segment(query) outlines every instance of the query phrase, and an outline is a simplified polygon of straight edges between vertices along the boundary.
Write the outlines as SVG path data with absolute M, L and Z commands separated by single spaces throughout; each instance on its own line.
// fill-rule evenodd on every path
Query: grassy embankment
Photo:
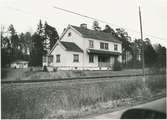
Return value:
M 7 69 L 2 69 L 1 73 L 2 75 L 2 81 L 11 80 L 29 80 L 46 79 L 53 79 L 62 78 L 77 77 L 92 76 L 102 76 L 119 75 L 127 75 L 141 74 L 142 72 L 142 70 L 140 69 L 134 69 L 118 71 L 65 71 L 49 72 L 42 72 L 41 68 L 33 68 L 33 71 L 30 71 L 30 68 L 26 69 L 13 69 L 9 68 Z M 147 69 L 146 71 L 148 71 Z
M 131 104 L 133 102 L 133 98 L 139 97 L 147 97 L 148 99 L 155 95 L 159 93 L 165 93 L 166 89 L 166 75 L 158 75 L 156 76 L 147 76 L 145 84 L 143 82 L 141 76 L 135 77 L 119 78 L 115 78 L 101 79 L 100 83 L 95 80 L 91 81 L 87 80 L 79 81 L 53 82 L 46 83 L 24 84 L 2 84 L 2 97 L 1 95 L 2 101 L 2 110 L 1 108 L 2 114 L 2 118 L 76 118 L 81 116 L 87 114 L 98 111 L 102 109 L 116 108 L 116 107 L 127 104 Z

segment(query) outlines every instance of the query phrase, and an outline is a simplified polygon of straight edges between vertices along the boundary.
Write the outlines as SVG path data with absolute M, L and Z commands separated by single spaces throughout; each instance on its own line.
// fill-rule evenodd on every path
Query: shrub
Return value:
M 47 66 L 44 66 L 43 69 L 44 72 L 48 72 Z
M 113 65 L 113 70 L 116 71 L 120 71 L 122 68 L 121 64 L 116 58 Z
M 146 84 L 149 89 L 153 92 L 157 92 L 163 89 L 166 89 L 166 76 L 164 73 L 164 75 L 150 76 L 146 79 Z
M 57 68 L 53 68 L 53 72 L 57 72 Z
M 34 71 L 33 70 L 32 66 L 30 69 L 30 72 Z
M 122 66 L 124 68 L 130 69 L 132 68 L 136 69 L 134 68 L 142 68 L 142 61 L 139 61 L 137 60 L 132 59 L 126 63 L 123 63 Z

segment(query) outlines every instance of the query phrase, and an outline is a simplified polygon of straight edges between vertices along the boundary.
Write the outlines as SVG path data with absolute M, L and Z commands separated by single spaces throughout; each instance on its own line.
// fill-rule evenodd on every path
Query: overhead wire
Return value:
M 121 28 L 125 28 L 125 29 L 130 31 L 133 32 L 138 33 L 139 35 L 140 32 L 136 30 L 131 29 L 126 27 L 122 27 L 116 24 L 114 24 L 110 22 L 105 21 L 100 19 L 98 19 L 94 17 L 92 17 L 82 14 L 69 10 L 55 6 L 53 6 L 53 8 L 66 12 L 77 15 L 83 17 L 94 20 L 95 21 L 101 22 L 107 24 Z M 146 33 L 143 34 L 146 36 L 147 36 L 161 40 L 167 40 L 167 38 L 161 38 L 161 37 Z M 28 14 L 32 14 L 33 13 L 27 12 L 25 11 L 17 8 L 11 7 L 8 6 L 7 8 L 15 10 L 15 11 L 24 13 Z
M 121 26 L 108 22 L 103 20 L 92 17 L 86 15 L 71 11 L 72 10 L 69 10 L 55 6 L 52 8 L 55 8 L 66 12 L 81 16 L 82 17 L 84 17 L 97 21 L 108 24 L 119 27 L 119 28 L 123 28 Z M 146 33 L 144 33 L 145 36 L 149 36 L 154 38 L 163 40 L 167 40 L 167 38 L 163 38 L 156 36 Z M 135 30 L 125 27 L 124 28 L 132 32 L 141 33 L 139 31 Z

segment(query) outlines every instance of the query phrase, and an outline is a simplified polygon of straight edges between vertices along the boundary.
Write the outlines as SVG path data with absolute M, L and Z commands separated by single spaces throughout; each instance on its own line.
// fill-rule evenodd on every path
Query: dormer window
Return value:
M 69 32 L 68 35 L 69 38 L 71 36 L 71 32 Z

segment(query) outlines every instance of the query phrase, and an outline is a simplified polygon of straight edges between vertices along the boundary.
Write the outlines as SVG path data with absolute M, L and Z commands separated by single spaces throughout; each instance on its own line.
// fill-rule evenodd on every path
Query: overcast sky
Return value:
M 43 22 L 46 21 L 51 25 L 55 27 L 60 35 L 65 27 L 66 28 L 69 24 L 78 26 L 82 23 L 86 23 L 89 29 L 90 27 L 91 29 L 93 20 L 85 18 L 75 15 L 53 8 L 55 6 L 59 7 L 76 12 L 82 14 L 109 22 L 111 27 L 115 29 L 119 27 L 125 28 L 126 31 L 134 38 L 139 38 L 140 36 L 139 20 L 138 9 L 139 3 L 141 6 L 143 25 L 144 38 L 149 37 L 153 43 L 159 42 L 167 47 L 167 0 L 0 0 L 0 24 L 7 27 L 11 24 L 13 24 L 15 28 L 18 33 L 27 31 L 34 32 L 36 29 L 40 18 Z M 105 24 L 105 23 L 98 22 L 103 29 Z

